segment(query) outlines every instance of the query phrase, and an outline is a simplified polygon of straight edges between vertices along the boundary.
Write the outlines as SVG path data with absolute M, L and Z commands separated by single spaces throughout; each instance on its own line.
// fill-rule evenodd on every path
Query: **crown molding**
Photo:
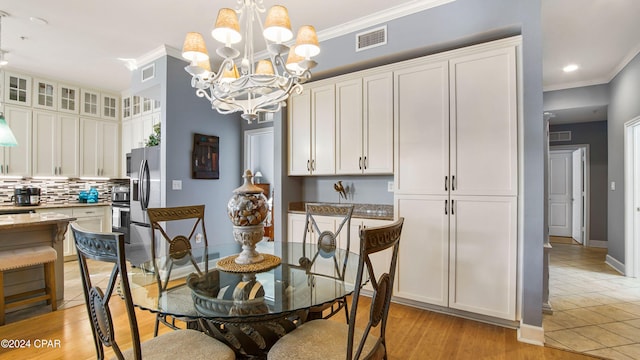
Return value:
M 632 48 L 629 52 L 622 60 L 612 71 L 609 75 L 609 82 L 613 80 L 640 52 L 640 44 L 639 44 L 634 48 Z
M 180 50 L 170 46 L 164 44 L 144 54 L 137 58 L 131 60 L 130 63 L 135 66 L 129 70 L 134 70 L 140 67 L 150 63 L 156 60 L 165 56 L 170 56 L 182 59 Z
M 543 92 L 544 92 L 569 89 L 583 87 L 598 85 L 607 84 L 612 80 L 608 77 L 603 77 L 595 79 L 582 81 L 570 83 L 566 83 L 544 86 L 543 87 Z

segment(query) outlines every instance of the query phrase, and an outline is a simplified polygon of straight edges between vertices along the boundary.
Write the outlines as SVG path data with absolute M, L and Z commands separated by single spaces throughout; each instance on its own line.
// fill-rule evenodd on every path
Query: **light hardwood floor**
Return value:
M 518 342 L 515 330 L 509 329 L 404 306 L 393 304 L 390 311 L 387 338 L 389 358 L 393 360 L 422 359 L 564 359 L 593 359 L 594 357 L 546 347 L 536 346 Z M 94 359 L 96 355 L 85 306 L 78 306 L 37 316 L 0 327 L 0 339 L 18 339 L 31 340 L 31 347 L 23 349 L 0 349 L 0 359 Z M 129 336 L 123 305 L 119 298 L 114 298 L 113 309 L 117 334 Z M 143 341 L 152 337 L 154 315 L 145 311 L 138 311 L 137 315 Z M 55 348 L 35 348 L 36 339 L 59 340 L 60 346 Z M 368 299 L 364 299 L 362 310 L 358 316 L 367 316 Z M 339 314 L 334 317 L 335 321 L 344 321 L 344 317 Z M 128 347 L 131 343 L 126 341 L 121 345 Z M 165 327 L 161 332 L 171 331 Z M 107 359 L 113 354 L 108 351 Z

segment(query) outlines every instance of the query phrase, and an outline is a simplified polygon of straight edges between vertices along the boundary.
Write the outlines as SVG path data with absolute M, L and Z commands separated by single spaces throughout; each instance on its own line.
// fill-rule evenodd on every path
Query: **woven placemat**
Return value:
M 247 264 L 237 264 L 234 260 L 238 257 L 238 253 L 221 259 L 217 263 L 217 268 L 223 271 L 229 272 L 240 273 L 261 272 L 269 270 L 278 266 L 281 262 L 281 258 L 277 256 L 269 254 L 261 254 L 265 260 L 257 263 Z

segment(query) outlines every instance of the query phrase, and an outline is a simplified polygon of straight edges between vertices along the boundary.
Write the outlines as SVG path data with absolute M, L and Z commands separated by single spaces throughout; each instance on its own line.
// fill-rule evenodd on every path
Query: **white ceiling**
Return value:
M 72 0 L 0 0 L 0 10 L 7 12 L 10 16 L 2 20 L 1 48 L 7 51 L 8 68 L 82 85 L 102 88 L 118 92 L 129 88 L 130 74 L 120 59 L 136 59 L 156 49 L 163 44 L 180 50 L 186 31 L 199 31 L 206 36 L 210 52 L 217 46 L 209 35 L 219 7 L 235 7 L 236 0 L 198 0 L 176 1 L 138 0 L 82 1 Z M 543 52 L 543 82 L 546 91 L 588 85 L 606 83 L 632 58 L 640 51 L 640 22 L 636 19 L 640 11 L 640 0 L 542 0 Z M 367 0 L 365 7 L 361 1 L 327 0 L 319 1 L 265 0 L 265 7 L 281 2 L 288 7 L 294 30 L 304 24 L 314 24 L 321 37 L 345 23 L 375 14 L 386 13 L 401 9 L 416 11 L 451 0 Z M 578 63 L 582 69 L 568 75 L 560 69 L 570 62 Z M 47 25 L 32 21 L 30 17 L 47 19 Z

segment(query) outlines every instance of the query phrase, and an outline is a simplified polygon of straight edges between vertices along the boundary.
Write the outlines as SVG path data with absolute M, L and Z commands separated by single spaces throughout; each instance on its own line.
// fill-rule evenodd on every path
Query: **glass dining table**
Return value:
M 207 247 L 188 249 L 151 261 L 129 269 L 130 284 L 133 301 L 136 307 L 167 317 L 181 319 L 234 348 L 239 357 L 264 357 L 273 343 L 308 319 L 320 317 L 318 310 L 354 292 L 358 263 L 358 254 L 340 249 L 323 249 L 314 244 L 291 243 L 275 241 L 262 241 L 255 246 L 257 251 L 279 261 L 266 264 L 267 268 L 261 269 L 254 266 L 247 272 L 243 266 L 220 266 L 242 250 L 241 244 L 235 243 L 211 244 Z

